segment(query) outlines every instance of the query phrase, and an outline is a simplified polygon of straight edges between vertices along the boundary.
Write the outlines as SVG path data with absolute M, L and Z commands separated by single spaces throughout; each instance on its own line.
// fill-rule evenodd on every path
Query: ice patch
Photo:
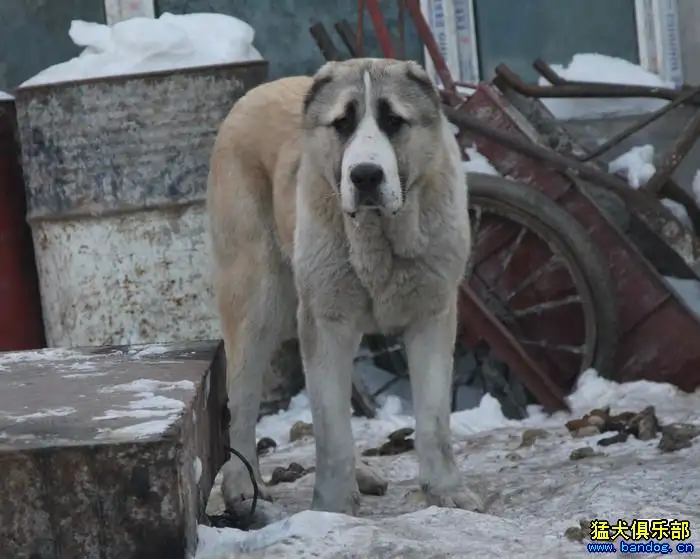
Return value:
M 139 439 L 161 434 L 169 428 L 175 422 L 173 417 L 165 419 L 149 421 L 115 429 L 100 429 L 96 438 L 100 439 L 115 438 L 130 438 Z
M 209 13 L 197 13 L 182 15 L 176 15 L 166 12 L 157 18 L 134 17 L 111 26 L 79 20 L 72 20 L 68 34 L 75 45 L 85 48 L 79 56 L 62 63 L 47 68 L 23 83 L 20 87 L 120 75 L 130 75 L 203 66 L 258 60 L 263 59 L 252 43 L 255 33 L 252 27 L 237 18 L 221 14 Z
M 0 90 L 0 101 L 11 101 L 15 99 L 14 96 L 6 92 Z
M 0 354 L 0 365 L 7 365 L 15 363 L 32 362 L 62 361 L 71 359 L 80 360 L 85 360 L 94 359 L 94 356 L 84 354 L 73 350 L 61 348 L 47 348 L 42 350 L 30 351 L 6 352 Z
M 153 356 L 162 355 L 168 352 L 169 348 L 167 346 L 159 345 L 149 345 L 143 349 L 130 351 L 129 355 L 134 357 L 138 359 L 145 357 Z
M 619 58 L 593 53 L 574 54 L 568 65 L 552 64 L 551 68 L 563 78 L 573 81 L 582 81 L 602 83 L 612 83 L 656 87 L 675 88 L 673 84 L 662 80 L 659 76 L 644 69 L 640 66 Z M 593 99 L 570 98 L 566 99 L 549 98 L 542 101 L 556 117 L 563 120 L 574 119 L 598 118 L 613 115 L 631 115 L 655 111 L 668 102 L 664 100 L 644 98 L 633 98 L 613 99 L 609 98 Z M 539 78 L 539 85 L 551 85 L 543 78 Z
M 167 417 L 172 420 L 175 420 L 180 412 L 185 408 L 185 404 L 180 400 L 157 395 L 151 392 L 144 392 L 136 395 L 138 399 L 119 409 L 108 409 L 103 416 L 94 417 L 93 420 L 98 421 L 126 418 L 138 418 Z
M 55 408 L 43 409 L 33 413 L 25 415 L 13 415 L 0 412 L 0 417 L 13 421 L 16 423 L 22 423 L 33 420 L 67 416 L 77 412 L 76 408 L 68 407 L 59 407 Z
M 171 390 L 194 390 L 195 386 L 193 382 L 188 380 L 176 381 L 163 381 L 151 379 L 138 379 L 131 382 L 123 384 L 105 387 L 99 390 L 103 393 L 118 392 L 154 392 L 160 390 L 166 391 Z

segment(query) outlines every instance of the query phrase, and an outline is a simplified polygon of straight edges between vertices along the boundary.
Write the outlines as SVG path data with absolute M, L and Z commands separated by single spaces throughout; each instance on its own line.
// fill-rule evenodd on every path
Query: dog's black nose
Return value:
M 384 180 L 384 173 L 381 166 L 371 163 L 362 163 L 355 166 L 350 173 L 350 179 L 359 192 L 369 193 L 377 189 Z

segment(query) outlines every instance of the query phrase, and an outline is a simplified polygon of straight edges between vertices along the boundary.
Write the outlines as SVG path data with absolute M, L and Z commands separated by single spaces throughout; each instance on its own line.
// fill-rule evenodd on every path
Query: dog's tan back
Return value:
M 241 243 L 233 241 L 236 231 L 247 227 L 245 221 L 258 218 L 257 212 L 250 210 L 250 204 L 259 204 L 258 210 L 274 217 L 276 234 L 281 249 L 287 258 L 291 258 L 295 217 L 295 180 L 300 151 L 300 134 L 302 101 L 313 79 L 302 76 L 285 78 L 256 87 L 237 102 L 221 126 L 212 154 L 208 194 L 208 203 L 213 222 L 216 256 L 225 260 L 231 251 L 241 250 Z M 248 180 L 235 180 L 244 174 Z

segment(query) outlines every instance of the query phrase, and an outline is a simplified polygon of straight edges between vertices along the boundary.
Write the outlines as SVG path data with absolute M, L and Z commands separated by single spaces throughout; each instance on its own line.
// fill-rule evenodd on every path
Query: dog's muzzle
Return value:
M 381 205 L 381 187 L 385 180 L 385 175 L 381 166 L 373 163 L 362 163 L 355 166 L 350 172 L 350 178 L 355 188 L 356 207 L 377 207 Z

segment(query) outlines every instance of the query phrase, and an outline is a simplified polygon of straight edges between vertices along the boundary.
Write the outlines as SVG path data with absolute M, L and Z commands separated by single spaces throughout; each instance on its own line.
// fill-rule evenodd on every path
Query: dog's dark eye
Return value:
M 378 123 L 380 127 L 387 135 L 392 136 L 399 132 L 407 123 L 405 119 L 395 113 L 387 101 L 382 99 L 378 104 Z
M 356 126 L 356 110 L 354 104 L 350 103 L 347 107 L 345 113 L 342 117 L 338 118 L 332 122 L 332 126 L 341 137 L 349 137 L 353 133 Z

